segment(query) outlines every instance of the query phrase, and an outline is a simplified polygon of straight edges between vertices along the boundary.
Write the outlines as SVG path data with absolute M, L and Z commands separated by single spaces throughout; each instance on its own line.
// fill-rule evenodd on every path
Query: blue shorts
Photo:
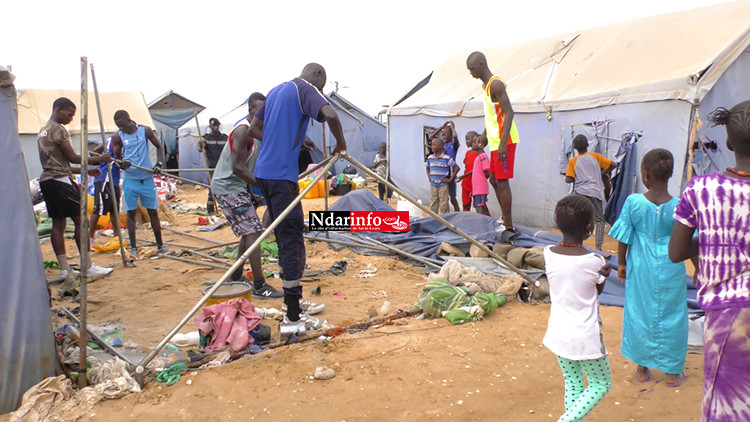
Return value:
M 147 209 L 158 209 L 158 203 L 155 183 L 153 178 L 141 179 L 131 179 L 125 178 L 123 181 L 122 191 L 123 195 L 122 200 L 122 208 L 126 211 L 132 211 L 137 209 L 138 200 L 140 197 L 140 205 Z
M 478 207 L 486 206 L 487 204 L 487 196 L 489 195 L 483 194 L 481 195 L 473 195 L 473 205 L 475 208 Z

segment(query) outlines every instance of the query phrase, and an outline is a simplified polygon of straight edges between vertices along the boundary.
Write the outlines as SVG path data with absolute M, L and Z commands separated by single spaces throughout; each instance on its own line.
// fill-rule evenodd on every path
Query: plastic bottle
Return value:
M 385 316 L 386 315 L 390 312 L 390 302 L 386 300 L 380 309 L 379 313 L 381 316 Z

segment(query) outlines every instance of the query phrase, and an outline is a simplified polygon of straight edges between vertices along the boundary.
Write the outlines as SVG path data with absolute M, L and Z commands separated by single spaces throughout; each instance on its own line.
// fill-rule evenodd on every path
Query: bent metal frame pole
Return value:
M 443 267 L 442 266 L 429 261 L 421 257 L 402 251 L 401 250 L 386 244 L 378 241 L 365 235 L 365 239 L 372 242 L 377 245 L 385 248 L 392 252 L 411 259 L 415 260 L 427 266 L 439 269 Z
M 87 57 L 81 56 L 81 63 L 81 162 L 80 166 L 81 172 L 80 205 L 80 230 L 81 234 L 80 245 L 80 284 L 79 288 L 80 298 L 80 328 L 79 351 L 78 386 L 82 388 L 87 385 L 87 324 L 87 271 L 90 265 L 87 209 L 88 191 L 88 124 L 88 64 Z
M 525 273 L 494 252 L 485 245 L 464 233 L 452 224 L 420 203 L 413 197 L 405 193 L 387 180 L 381 177 L 360 163 L 348 154 L 343 157 L 362 170 L 369 176 L 374 178 L 405 198 L 413 204 L 420 208 L 424 212 L 438 221 L 455 233 L 467 240 L 474 245 L 502 264 L 509 269 L 520 275 L 524 280 L 533 285 L 535 282 Z
M 197 185 L 208 188 L 210 188 L 210 186 L 206 184 L 178 176 L 170 174 L 165 174 L 165 176 L 179 180 L 181 180 L 184 182 Z M 148 168 L 144 167 L 131 163 L 130 162 L 130 167 L 140 169 L 148 172 L 153 174 L 153 169 Z M 113 161 L 122 167 L 121 163 L 125 160 L 113 159 Z M 97 156 L 100 155 L 94 152 L 90 152 L 91 155 Z
M 343 154 L 337 154 L 324 166 L 324 170 L 314 178 L 312 182 L 302 190 L 299 194 L 283 212 L 275 218 L 271 224 L 242 255 L 235 262 L 186 314 L 178 324 L 167 334 L 165 338 L 140 361 L 136 369 L 136 374 L 141 374 L 145 372 L 145 367 L 156 355 L 205 303 L 229 278 L 237 269 L 241 268 L 249 257 L 260 245 L 286 217 L 302 199 L 326 173 L 341 156 L 347 156 Z
M 123 266 L 134 263 L 126 257 L 129 257 L 125 250 L 120 225 L 119 207 L 118 198 L 116 195 L 112 173 L 112 162 L 106 163 L 107 171 L 108 186 L 112 203 L 112 214 L 114 217 L 114 222 L 111 222 L 114 230 L 118 237 Z M 99 123 L 102 142 L 106 149 L 106 137 L 97 85 L 93 62 L 90 67 Z

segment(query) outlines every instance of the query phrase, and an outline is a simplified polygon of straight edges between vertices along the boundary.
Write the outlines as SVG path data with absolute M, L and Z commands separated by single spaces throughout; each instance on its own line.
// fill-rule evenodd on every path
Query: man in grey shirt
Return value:
M 263 231 L 263 227 L 257 216 L 249 186 L 257 184 L 253 175 L 257 151 L 255 141 L 250 135 L 249 130 L 250 120 L 265 101 L 265 95 L 256 92 L 250 95 L 248 102 L 249 117 L 242 120 L 234 127 L 218 160 L 211 184 L 211 190 L 216 201 L 229 222 L 234 234 L 241 238 L 238 248 L 238 257 L 242 255 L 259 237 Z M 261 263 L 260 249 L 256 249 L 249 257 L 253 278 L 253 290 L 252 297 L 256 299 L 283 299 L 283 292 L 277 290 L 265 281 Z M 231 281 L 249 281 L 242 274 L 244 268 L 240 267 L 231 277 Z

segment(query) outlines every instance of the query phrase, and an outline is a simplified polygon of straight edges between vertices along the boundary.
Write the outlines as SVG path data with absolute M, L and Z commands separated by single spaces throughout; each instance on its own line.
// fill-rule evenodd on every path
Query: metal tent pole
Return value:
M 80 296 L 80 325 L 79 348 L 78 387 L 82 388 L 87 385 L 87 368 L 86 363 L 87 355 L 87 274 L 90 258 L 89 253 L 87 208 L 88 192 L 88 132 L 87 122 L 88 118 L 88 64 L 87 57 L 81 56 L 81 162 L 80 217 L 79 227 L 80 235 L 80 284 L 79 288 Z
M 533 285 L 534 281 L 525 273 L 494 252 L 485 245 L 464 233 L 452 224 L 420 203 L 414 198 L 407 194 L 387 180 L 378 175 L 349 155 L 344 155 L 343 157 L 370 176 L 384 184 L 395 192 L 399 194 L 418 207 L 424 212 L 444 225 L 452 231 L 470 242 L 508 268 L 518 274 L 529 283 Z
M 114 217 L 114 222 L 111 221 L 113 228 L 117 235 L 119 242 L 121 255 L 124 268 L 129 264 L 133 264 L 133 259 L 128 259 L 128 255 L 125 250 L 120 224 L 118 196 L 117 198 L 112 173 L 112 162 L 106 163 L 108 184 L 112 203 L 112 214 Z M 94 91 L 101 136 L 102 142 L 106 150 L 106 138 L 98 90 L 93 63 L 90 66 L 91 75 Z

